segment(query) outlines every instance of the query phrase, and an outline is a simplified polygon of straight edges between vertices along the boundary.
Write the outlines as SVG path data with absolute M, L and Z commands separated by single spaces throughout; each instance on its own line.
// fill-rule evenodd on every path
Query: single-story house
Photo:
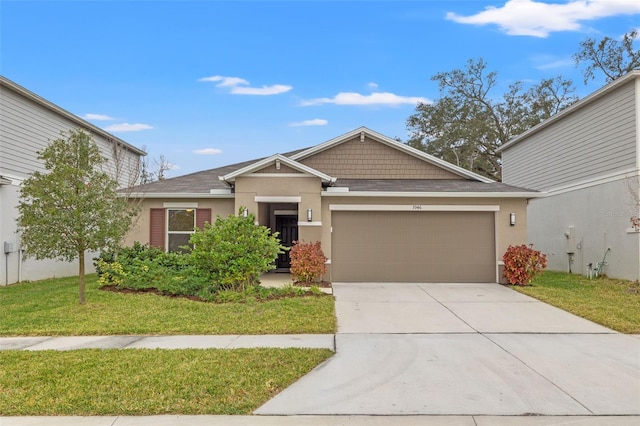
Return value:
M 640 71 L 636 70 L 615 80 L 566 109 L 510 141 L 501 148 L 503 167 L 503 182 L 544 192 L 544 196 L 531 200 L 527 210 L 528 241 L 548 255 L 548 269 L 590 275 L 599 263 L 605 263 L 602 272 L 611 277 L 640 281 L 640 232 L 632 226 L 630 219 L 640 215 Z
M 500 280 L 501 259 L 508 246 L 526 243 L 526 200 L 539 196 L 537 192 L 496 182 L 431 156 L 369 129 L 362 127 L 310 148 L 208 170 L 136 187 L 131 195 L 143 198 L 142 211 L 135 227 L 127 238 L 128 244 L 137 241 L 172 251 L 185 244 L 193 230 L 216 217 L 237 214 L 244 206 L 256 219 L 256 224 L 263 225 L 279 233 L 283 244 L 290 245 L 292 241 L 320 242 L 327 258 L 328 275 L 324 278 L 335 282 L 496 282 Z M 285 271 L 289 266 L 288 255 L 277 259 L 277 267 Z
M 5 77 L 0 75 L 0 246 L 3 250 L 3 258 L 0 262 L 0 285 L 4 285 L 27 280 L 36 280 L 55 277 L 76 275 L 78 271 L 77 263 L 52 260 L 36 260 L 32 258 L 23 259 L 23 252 L 17 226 L 18 209 L 20 190 L 23 181 L 36 171 L 45 172 L 44 163 L 38 159 L 38 152 L 46 148 L 49 142 L 61 137 L 60 132 L 66 132 L 80 128 L 93 135 L 94 139 L 102 154 L 107 160 L 106 171 L 123 186 L 133 185 L 138 179 L 141 159 L 146 153 L 121 139 L 58 106 Z M 87 266 L 88 271 L 93 270 L 90 260 Z M 88 254 L 86 259 L 90 259 L 94 254 Z

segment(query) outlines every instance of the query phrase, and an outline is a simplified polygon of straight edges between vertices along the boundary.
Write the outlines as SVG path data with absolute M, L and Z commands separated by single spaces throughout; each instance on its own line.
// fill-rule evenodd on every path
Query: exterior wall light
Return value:
M 514 213 L 510 213 L 509 216 L 509 220 L 510 226 L 515 226 L 516 222 L 516 214 Z
M 242 212 L 242 216 L 246 218 L 247 216 L 248 218 L 248 208 L 244 208 Z
M 313 217 L 313 213 L 311 208 L 310 207 L 307 211 L 307 221 L 310 222 L 312 221 Z

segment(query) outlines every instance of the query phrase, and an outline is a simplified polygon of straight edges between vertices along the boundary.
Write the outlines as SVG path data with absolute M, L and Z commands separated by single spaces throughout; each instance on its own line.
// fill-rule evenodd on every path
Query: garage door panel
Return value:
M 337 211 L 332 213 L 332 280 L 337 281 L 355 282 L 362 281 L 399 282 L 495 282 L 495 249 L 494 214 L 490 212 L 389 212 Z

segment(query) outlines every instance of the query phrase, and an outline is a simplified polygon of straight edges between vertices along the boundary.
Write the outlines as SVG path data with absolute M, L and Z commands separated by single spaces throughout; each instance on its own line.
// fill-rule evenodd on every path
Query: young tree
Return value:
M 522 82 L 514 82 L 503 95 L 494 93 L 498 85 L 497 72 L 487 70 L 486 61 L 480 60 L 468 60 L 466 68 L 436 74 L 431 79 L 439 83 L 441 97 L 432 104 L 420 103 L 416 108 L 416 112 L 407 119 L 407 126 L 411 134 L 408 145 L 490 178 L 500 180 L 501 174 L 500 158 L 494 151 L 504 143 L 575 102 L 578 98 L 573 95 L 574 88 L 571 81 L 558 77 L 544 80 L 526 89 Z
M 587 84 L 589 80 L 594 80 L 596 72 L 601 72 L 605 77 L 607 83 L 612 81 L 622 76 L 635 69 L 640 69 L 640 49 L 634 49 L 634 41 L 638 36 L 638 31 L 634 29 L 624 34 L 621 41 L 616 40 L 606 36 L 599 41 L 594 38 L 587 38 L 580 43 L 580 51 L 572 56 L 577 67 L 586 64 L 586 66 L 583 71 L 584 83 Z
M 157 181 L 163 181 L 165 178 L 165 172 L 170 171 L 172 166 L 163 154 L 158 159 L 154 159 L 150 161 L 146 159 L 143 159 L 140 164 L 139 181 L 140 184 L 146 184 Z
M 85 304 L 85 252 L 115 247 L 128 231 L 132 218 L 137 212 L 133 206 L 116 193 L 117 182 L 102 170 L 101 166 L 107 161 L 101 154 L 91 135 L 80 129 L 68 132 L 62 132 L 60 138 L 53 141 L 38 155 L 48 173 L 36 172 L 23 182 L 20 196 L 18 224 L 25 253 L 38 259 L 58 259 L 70 262 L 78 258 L 79 274 L 79 304 Z

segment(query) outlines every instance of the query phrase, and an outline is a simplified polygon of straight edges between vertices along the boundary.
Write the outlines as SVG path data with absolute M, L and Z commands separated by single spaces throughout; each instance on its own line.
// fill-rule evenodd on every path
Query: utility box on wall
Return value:
M 568 226 L 568 230 L 565 234 L 566 240 L 566 252 L 567 254 L 571 254 L 575 253 L 576 246 L 575 239 L 575 230 L 573 226 Z
M 6 241 L 4 243 L 4 253 L 6 254 L 11 253 L 16 251 L 15 248 L 15 243 Z

